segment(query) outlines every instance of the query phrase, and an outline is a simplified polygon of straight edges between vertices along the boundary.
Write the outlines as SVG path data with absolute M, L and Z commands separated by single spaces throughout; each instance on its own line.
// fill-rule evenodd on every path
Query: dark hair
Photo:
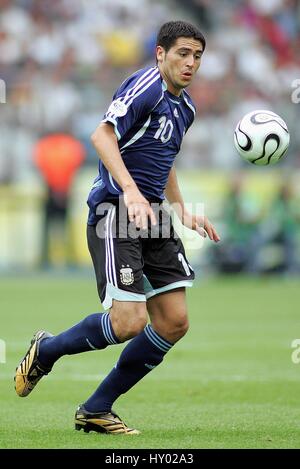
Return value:
M 156 46 L 162 46 L 166 52 L 173 46 L 178 38 L 182 37 L 193 38 L 201 42 L 204 51 L 206 46 L 206 42 L 204 37 L 200 30 L 193 25 L 187 22 L 183 21 L 171 21 L 162 25 L 157 36 Z

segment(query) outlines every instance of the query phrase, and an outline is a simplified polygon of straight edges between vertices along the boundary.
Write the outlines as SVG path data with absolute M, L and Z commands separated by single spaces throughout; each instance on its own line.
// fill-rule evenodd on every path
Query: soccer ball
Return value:
M 262 165 L 275 164 L 281 159 L 288 149 L 290 138 L 288 129 L 286 124 L 282 118 L 273 112 L 268 110 L 256 110 L 245 115 L 239 122 L 236 127 L 234 134 L 234 141 L 236 149 L 242 158 L 248 162 L 258 165 Z

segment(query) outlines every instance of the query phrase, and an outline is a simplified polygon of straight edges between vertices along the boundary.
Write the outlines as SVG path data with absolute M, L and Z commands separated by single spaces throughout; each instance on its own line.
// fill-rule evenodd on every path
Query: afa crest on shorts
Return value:
M 126 285 L 130 285 L 134 283 L 134 277 L 132 267 L 131 269 L 128 265 L 127 267 L 123 266 L 120 270 L 120 279 L 122 284 Z

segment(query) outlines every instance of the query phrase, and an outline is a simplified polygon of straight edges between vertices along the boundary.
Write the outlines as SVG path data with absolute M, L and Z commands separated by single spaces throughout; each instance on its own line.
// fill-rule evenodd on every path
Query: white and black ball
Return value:
M 240 156 L 248 162 L 257 165 L 267 165 L 277 163 L 286 153 L 289 145 L 290 137 L 288 129 L 284 120 L 274 112 L 267 110 L 256 110 L 246 114 L 237 124 L 234 134 L 234 144 Z

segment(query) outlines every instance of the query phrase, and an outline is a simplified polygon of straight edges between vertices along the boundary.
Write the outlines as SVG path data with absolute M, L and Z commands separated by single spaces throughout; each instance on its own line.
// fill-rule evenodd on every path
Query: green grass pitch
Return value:
M 186 336 L 168 355 L 161 366 L 156 369 L 127 394 L 117 401 L 114 408 L 127 423 L 141 430 L 142 434 L 134 437 L 103 435 L 75 431 L 73 421 L 76 406 L 87 398 L 115 363 L 123 345 L 70 357 L 65 357 L 55 365 L 53 372 L 43 379 L 28 398 L 19 398 L 14 392 L 13 377 L 15 368 L 27 349 L 33 332 L 41 328 L 58 333 L 99 308 L 93 276 L 86 278 L 56 277 L 44 275 L 39 277 L 15 278 L 2 278 L 0 284 L 1 311 L 0 338 L 6 342 L 6 363 L 0 363 L 0 448 L 190 448 L 300 448 L 300 365 L 292 362 L 292 341 L 300 337 L 300 319 L 299 312 L 300 280 L 276 278 L 249 279 L 245 278 L 222 278 L 203 281 L 188 291 L 190 318 L 190 330 Z

